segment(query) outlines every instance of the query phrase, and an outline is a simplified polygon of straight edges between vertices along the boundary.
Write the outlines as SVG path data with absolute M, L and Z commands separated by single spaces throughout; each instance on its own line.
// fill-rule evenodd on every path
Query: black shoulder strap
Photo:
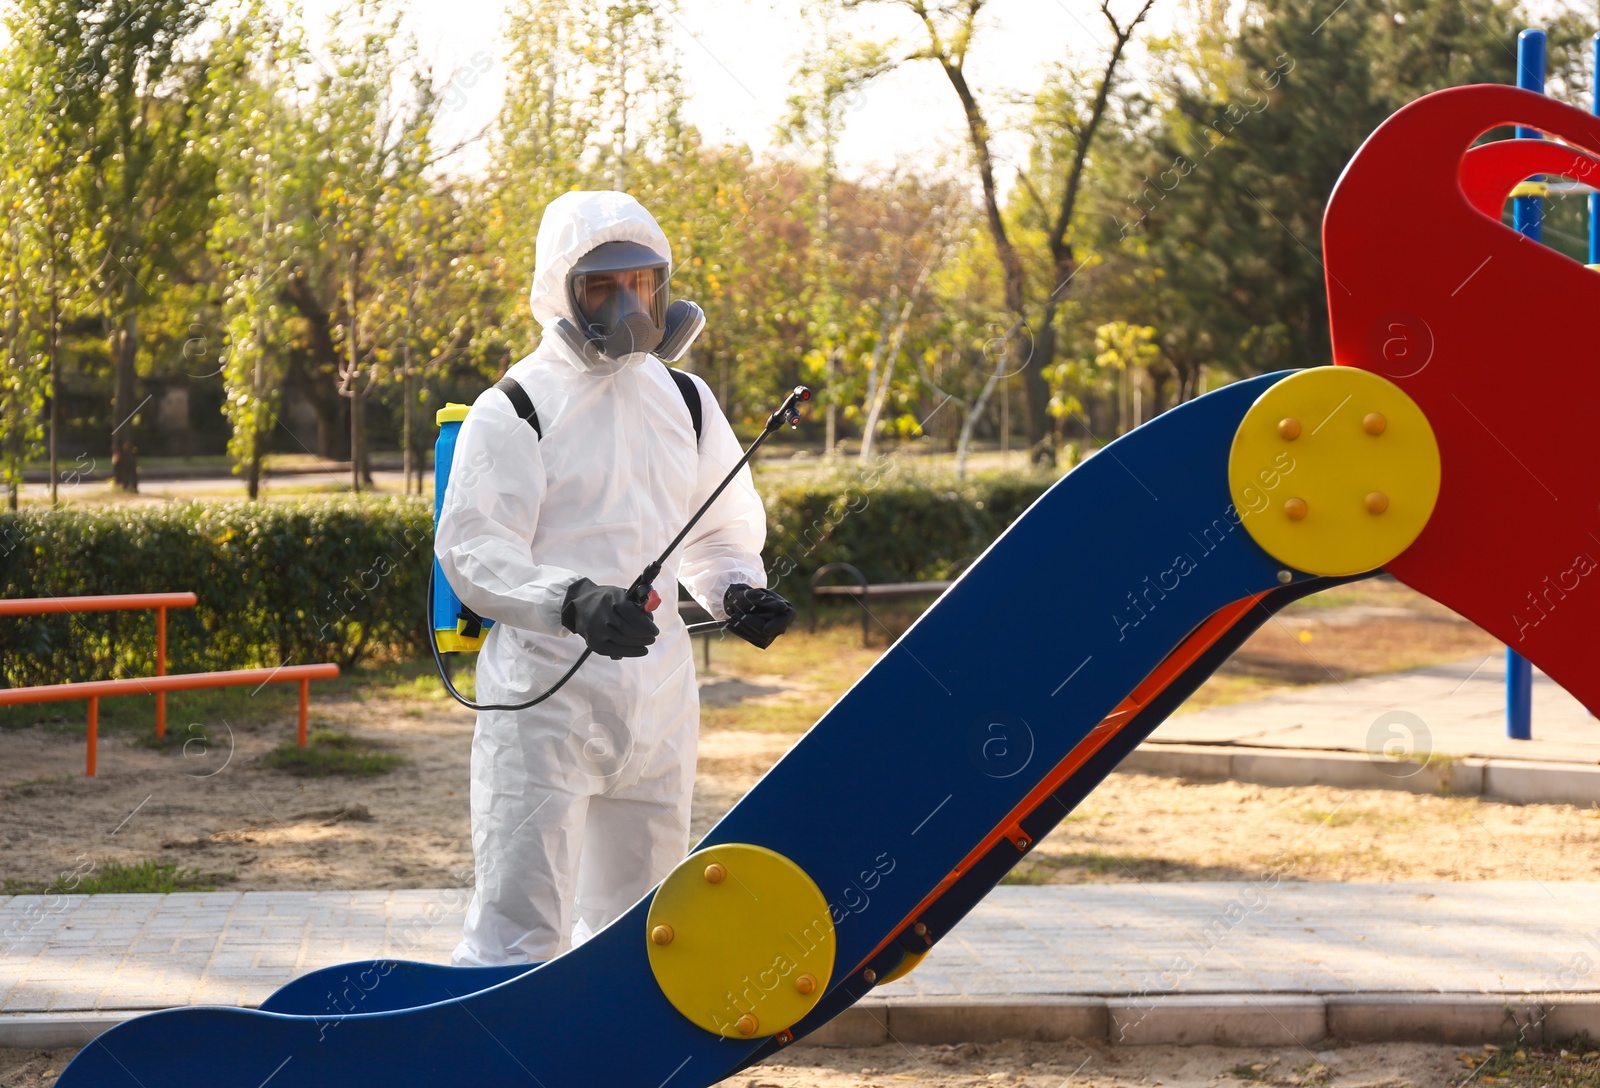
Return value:
M 542 428 L 535 408 L 525 389 L 514 379 L 507 376 L 495 384 L 494 388 L 500 390 L 510 401 L 516 414 L 530 425 L 542 440 Z M 689 411 L 698 444 L 703 430 L 703 408 L 699 392 L 689 374 L 675 368 L 667 368 Z
M 542 429 L 534 406 L 525 389 L 514 379 L 508 376 L 495 383 L 494 388 L 504 393 L 510 401 L 516 414 L 531 426 L 537 436 L 542 439 Z
M 699 392 L 689 374 L 676 368 L 668 367 L 669 373 L 677 387 L 689 411 L 697 443 L 701 438 L 703 430 L 703 406 Z

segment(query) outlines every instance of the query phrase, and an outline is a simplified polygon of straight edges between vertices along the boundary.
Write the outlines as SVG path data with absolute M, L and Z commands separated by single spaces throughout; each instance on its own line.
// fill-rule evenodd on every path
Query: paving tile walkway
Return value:
M 1344 884 L 1279 882 L 998 887 L 912 974 L 880 991 L 885 998 L 954 1000 L 1056 995 L 1435 993 L 1600 993 L 1600 884 L 1535 882 Z M 389 957 L 446 962 L 460 930 L 465 894 L 459 890 L 0 897 L 0 1015 L 153 1009 L 193 1004 L 256 1005 L 279 985 L 311 969 L 355 959 Z
M 1535 671 L 1532 741 L 1505 738 L 1505 654 L 1501 652 L 1452 663 L 1390 675 L 1314 686 L 1264 698 L 1176 716 L 1161 725 L 1146 743 L 1222 743 L 1252 746 L 1355 751 L 1383 751 L 1388 742 L 1402 742 L 1411 756 L 1438 753 L 1453 756 L 1600 764 L 1600 723 L 1573 697 L 1542 673 Z M 1414 720 L 1388 717 L 1396 711 L 1416 716 Z

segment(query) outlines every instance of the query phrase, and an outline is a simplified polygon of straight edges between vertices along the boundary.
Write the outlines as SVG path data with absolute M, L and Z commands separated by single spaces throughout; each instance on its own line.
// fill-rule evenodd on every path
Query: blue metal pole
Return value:
M 1600 192 L 1590 194 L 1588 202 L 1589 222 L 1589 263 L 1600 264 Z M 1592 112 L 1600 116 L 1600 32 L 1592 40 L 1593 83 Z
M 1518 41 L 1518 87 L 1543 95 L 1545 88 L 1546 53 L 1547 35 L 1543 30 L 1530 29 L 1521 31 Z M 1542 240 L 1542 199 L 1537 197 L 1519 197 L 1514 200 L 1514 228 L 1534 241 Z M 1518 126 L 1514 132 L 1517 138 L 1539 138 L 1543 135 L 1536 130 Z
M 1532 665 L 1513 649 L 1507 647 L 1506 734 L 1509 739 L 1531 739 L 1532 697 Z M 1545 31 L 1528 28 L 1520 33 L 1518 41 L 1518 87 L 1543 94 L 1545 87 L 1546 53 L 1547 41 Z M 1513 222 L 1514 228 L 1534 242 L 1542 239 L 1542 200 L 1538 197 L 1519 197 L 1514 200 Z M 1542 134 L 1532 129 L 1517 127 L 1517 138 L 1539 138 Z

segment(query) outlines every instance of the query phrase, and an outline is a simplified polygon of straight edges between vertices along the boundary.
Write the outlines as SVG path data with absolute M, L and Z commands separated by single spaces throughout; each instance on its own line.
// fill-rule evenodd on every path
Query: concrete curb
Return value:
M 1417 793 L 1471 796 L 1518 804 L 1569 804 L 1586 806 L 1600 802 L 1600 765 L 1478 758 L 1436 759 L 1425 764 L 1390 760 L 1379 754 L 1216 745 L 1144 744 L 1128 755 L 1119 766 L 1118 771 L 1203 780 L 1226 780 L 1274 786 L 1325 785 L 1351 789 L 1385 789 Z
M 944 1044 L 1009 1040 L 1094 1042 L 1113 1046 L 1162 1045 L 1278 1046 L 1337 1040 L 1353 1042 L 1441 1042 L 1462 1045 L 1519 1041 L 1525 1043 L 1561 1042 L 1583 1032 L 1600 1035 L 1600 995 L 1559 995 L 1364 993 L 1360 994 L 1234 994 L 1098 997 L 1055 997 L 1025 1002 L 1007 998 L 958 1002 L 938 1000 L 870 1001 L 856 1005 L 796 1046 L 866 1046 L 897 1043 Z
M 14 1013 L 0 1014 L 0 1048 L 31 1049 L 52 1049 L 64 1047 L 81 1047 L 106 1030 L 150 1010 L 109 1013 L 86 1012 L 81 1014 L 47 1013 Z
M 1385 993 L 1329 994 L 1233 994 L 1143 996 L 1056 996 L 1024 1001 L 1013 998 L 871 1000 L 858 1004 L 795 1045 L 800 1046 L 870 1046 L 897 1043 L 937 1044 L 1075 1040 L 1118 1046 L 1153 1045 L 1284 1046 L 1338 1040 L 1353 1042 L 1440 1042 L 1471 1046 L 1491 1042 L 1556 1043 L 1583 1032 L 1600 1037 L 1600 994 L 1529 995 Z M 151 1009 L 115 1012 L 0 1014 L 0 1048 L 46 1049 L 85 1045 L 101 1032 Z

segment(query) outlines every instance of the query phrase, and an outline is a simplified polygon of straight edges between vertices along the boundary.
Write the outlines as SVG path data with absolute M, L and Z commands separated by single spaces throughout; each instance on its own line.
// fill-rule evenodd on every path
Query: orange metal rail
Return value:
M 156 675 L 166 675 L 167 609 L 195 607 L 198 597 L 192 592 L 101 595 L 0 600 L 0 616 L 12 616 L 130 610 L 155 610 L 157 614 L 157 636 Z M 156 736 L 164 738 L 166 730 L 166 692 L 162 690 L 156 694 Z
M 328 679 L 340 675 L 338 664 L 326 663 L 208 673 L 182 674 L 71 683 L 0 690 L 0 706 L 50 702 L 88 700 L 86 776 L 96 776 L 99 698 L 143 694 L 163 695 L 169 691 L 207 689 L 234 686 L 263 685 L 276 682 L 299 682 L 298 744 L 304 748 L 307 743 L 309 682 L 314 679 Z
M 0 600 L 0 616 L 9 616 L 99 611 L 138 610 L 194 607 L 197 603 L 197 596 L 191 592 L 177 593 L 124 594 Z

